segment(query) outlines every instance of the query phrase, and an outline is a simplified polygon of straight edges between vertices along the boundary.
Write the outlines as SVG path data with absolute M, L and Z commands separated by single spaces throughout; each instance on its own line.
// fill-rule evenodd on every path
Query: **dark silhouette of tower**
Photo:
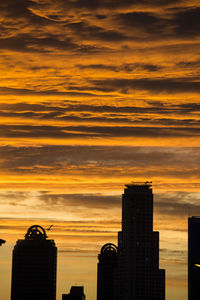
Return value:
M 200 244 L 199 240 L 200 234 L 200 217 L 194 217 L 194 216 L 188 218 L 188 300 L 197 300 L 199 296 L 200 275 Z
M 72 286 L 70 290 L 70 293 L 68 294 L 63 294 L 62 296 L 62 300 L 85 300 L 84 289 L 84 287 L 82 286 Z
M 57 249 L 53 240 L 48 239 L 45 231 L 42 227 L 37 225 L 32 225 L 28 230 L 23 240 L 18 240 L 13 250 L 12 273 L 11 300 L 56 300 L 56 278 L 57 256 Z
M 122 231 L 120 232 L 118 241 L 119 245 L 119 267 L 118 271 L 119 283 L 119 289 L 117 295 L 117 299 L 124 300 L 165 300 L 165 271 L 159 269 L 159 232 L 153 232 L 153 196 L 150 182 L 146 182 L 144 183 L 134 183 L 126 186 L 122 199 Z
M 99 261 L 98 265 L 97 276 L 97 300 L 114 300 L 115 280 L 116 280 L 115 275 L 118 262 L 118 252 L 117 248 L 118 247 L 113 244 L 109 243 L 103 246 L 99 255 L 98 256 Z
M 116 268 L 114 269 L 112 281 L 110 277 L 110 282 L 114 281 L 114 296 L 110 298 L 110 300 L 165 300 L 165 270 L 159 269 L 159 232 L 153 232 L 153 196 L 150 182 L 146 182 L 144 183 L 135 183 L 126 185 L 122 199 L 122 231 L 118 233 L 118 249 L 117 262 L 115 262 Z M 102 284 L 106 285 L 106 282 L 98 282 L 98 289 Z M 104 297 L 99 297 L 98 300 L 104 300 Z

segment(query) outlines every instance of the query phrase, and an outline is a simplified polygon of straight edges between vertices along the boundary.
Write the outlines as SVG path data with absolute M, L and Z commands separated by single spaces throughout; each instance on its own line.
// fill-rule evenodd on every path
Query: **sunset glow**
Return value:
M 48 236 L 55 241 L 59 252 L 58 271 L 58 299 L 75 283 L 84 285 L 87 300 L 96 300 L 96 273 L 97 255 L 102 245 L 108 242 L 116 243 L 117 233 L 121 227 L 121 196 L 125 184 L 134 181 L 153 181 L 154 205 L 154 229 L 160 231 L 160 266 L 166 269 L 167 287 L 166 300 L 187 300 L 187 214 L 200 215 L 200 179 L 200 104 L 199 100 L 200 86 L 199 76 L 200 68 L 200 6 L 199 1 L 175 0 L 164 1 L 160 0 L 121 1 L 107 0 L 98 1 L 90 0 L 8 0 L 0 2 L 1 33 L 0 42 L 1 55 L 0 64 L 0 237 L 8 242 L 0 248 L 1 264 L 0 281 L 3 282 L 0 293 L 3 300 L 10 300 L 11 259 L 13 247 L 17 239 L 23 238 L 29 226 L 38 224 L 47 228 L 53 224 Z

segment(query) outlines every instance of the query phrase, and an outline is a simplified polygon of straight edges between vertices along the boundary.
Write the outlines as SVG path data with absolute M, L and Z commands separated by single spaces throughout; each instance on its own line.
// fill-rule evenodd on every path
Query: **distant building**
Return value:
M 12 271 L 11 300 L 56 300 L 56 279 L 57 257 L 57 249 L 53 240 L 47 239 L 46 232 L 41 226 L 35 225 L 29 228 L 23 240 L 18 240 L 13 250 Z
M 0 239 L 0 246 L 2 246 L 2 244 L 6 243 L 6 241 L 2 239 Z
M 84 300 L 86 299 L 84 293 L 84 287 L 82 286 L 72 286 L 70 290 L 70 293 L 68 294 L 63 294 L 62 296 L 62 300 Z
M 118 252 L 117 248 L 118 247 L 113 244 L 109 243 L 110 244 L 106 244 L 101 248 L 101 252 L 98 256 L 99 261 L 97 269 L 97 300 L 114 300 L 115 287 L 115 283 L 116 279 L 115 277 L 116 269 L 118 265 Z
M 104 258 L 100 253 L 98 271 L 99 273 L 100 261 L 102 266 L 106 265 L 103 270 L 106 278 L 110 276 L 108 283 L 104 280 L 104 276 L 98 276 L 101 281 L 100 283 L 98 279 L 98 287 L 101 287 L 101 291 L 106 291 L 109 283 L 112 288 L 112 282 L 114 282 L 114 299 L 112 295 L 110 300 L 165 300 L 165 270 L 159 269 L 159 232 L 153 232 L 153 196 L 150 182 L 143 183 L 135 183 L 126 185 L 122 199 L 122 231 L 118 233 L 118 253 L 115 258 L 118 261 L 111 264 L 111 260 Z M 106 275 L 106 267 L 110 262 L 112 271 Z M 104 300 L 104 297 L 100 297 L 96 300 Z M 116 269 L 113 265 L 117 265 Z
M 200 280 L 200 244 L 199 240 L 200 234 L 200 217 L 193 217 L 195 216 L 188 218 L 188 300 L 197 300 L 199 296 Z

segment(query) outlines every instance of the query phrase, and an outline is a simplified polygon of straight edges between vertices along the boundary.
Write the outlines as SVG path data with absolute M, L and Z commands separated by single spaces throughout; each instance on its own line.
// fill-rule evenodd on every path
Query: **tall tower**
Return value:
M 153 196 L 150 182 L 143 183 L 137 183 L 126 185 L 122 199 L 122 231 L 118 233 L 119 265 L 117 275 L 119 281 L 117 294 L 116 297 L 117 300 L 165 300 L 165 270 L 159 270 L 159 232 L 153 232 Z
M 194 217 L 194 216 L 188 218 L 188 300 L 196 300 L 199 296 L 200 272 L 200 245 L 199 241 L 200 231 L 200 217 Z
M 99 262 L 97 268 L 97 300 L 114 300 L 114 295 L 116 286 L 115 285 L 116 280 L 115 275 L 118 264 L 118 250 L 116 245 L 109 243 L 103 246 L 99 255 L 98 256 Z
M 57 256 L 57 249 L 53 240 L 48 239 L 45 231 L 42 227 L 37 225 L 32 225 L 28 230 L 23 240 L 18 240 L 13 250 L 12 273 L 11 300 L 56 300 L 56 278 Z

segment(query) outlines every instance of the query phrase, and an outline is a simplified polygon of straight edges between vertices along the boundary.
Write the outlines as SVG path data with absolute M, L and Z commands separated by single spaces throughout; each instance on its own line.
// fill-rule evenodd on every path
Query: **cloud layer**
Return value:
M 116 242 L 116 234 L 120 229 L 121 207 L 121 196 L 125 184 L 134 181 L 153 180 L 153 189 L 155 196 L 155 229 L 161 232 L 161 260 L 163 265 L 167 267 L 169 287 L 176 288 L 176 300 L 185 300 L 185 262 L 187 243 L 187 219 L 189 208 L 192 215 L 200 213 L 200 209 L 198 201 L 200 177 L 199 167 L 200 125 L 199 82 L 200 64 L 199 44 L 200 40 L 200 6 L 197 0 L 155 0 L 125 1 L 103 0 L 43 0 L 7 0 L 0 3 L 1 18 L 0 31 L 0 49 L 1 55 L 0 74 L 0 221 L 0 231 L 12 245 L 19 236 L 23 237 L 26 226 L 36 222 L 46 225 L 55 223 L 55 231 L 51 233 L 58 242 L 61 257 L 71 271 L 64 271 L 67 283 L 75 284 L 69 280 L 77 278 L 67 255 L 75 255 L 77 259 L 88 255 L 87 267 L 94 264 L 94 259 L 102 244 L 109 241 Z M 88 287 L 88 300 L 95 299 L 95 281 L 91 282 L 93 294 Z M 95 280 L 94 270 L 90 269 L 83 277 L 89 280 Z M 79 264 L 76 270 L 78 274 L 84 273 Z M 2 298 L 9 299 L 7 287 Z M 169 300 L 174 299 L 169 289 Z M 73 276 L 67 279 L 67 272 Z M 6 253 L 4 262 L 9 260 Z M 73 261 L 74 268 L 77 262 Z

